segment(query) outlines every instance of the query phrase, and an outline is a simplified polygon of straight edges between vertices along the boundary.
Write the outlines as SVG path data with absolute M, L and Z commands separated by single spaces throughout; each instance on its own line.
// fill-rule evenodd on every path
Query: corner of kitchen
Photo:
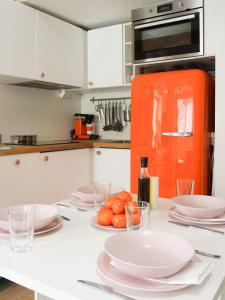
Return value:
M 225 187 L 224 183 L 225 173 L 224 142 L 225 130 L 224 82 L 225 58 L 224 53 L 225 39 L 223 34 L 225 5 L 223 0 L 157 0 L 111 1 L 86 0 L 80 1 L 2 0 L 0 4 L 0 30 L 2 38 L 0 49 L 0 240 L 0 300 L 85 300 L 122 299 L 221 300 L 225 298 Z

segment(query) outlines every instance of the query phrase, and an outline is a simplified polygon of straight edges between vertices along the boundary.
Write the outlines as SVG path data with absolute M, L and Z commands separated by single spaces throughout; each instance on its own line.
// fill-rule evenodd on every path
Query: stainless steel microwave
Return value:
M 162 60 L 204 55 L 203 20 L 203 0 L 174 0 L 172 1 L 156 1 L 150 6 L 138 9 L 132 10 L 133 42 L 133 63 L 136 64 Z

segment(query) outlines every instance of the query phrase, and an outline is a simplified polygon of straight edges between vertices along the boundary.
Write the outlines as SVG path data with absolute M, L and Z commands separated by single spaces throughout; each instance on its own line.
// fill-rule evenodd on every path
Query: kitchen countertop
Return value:
M 37 146 L 19 145 L 6 145 L 2 144 L 2 146 L 11 147 L 13 148 L 11 149 L 0 149 L 0 156 L 14 155 L 19 154 L 23 154 L 41 152 L 49 152 L 56 151 L 71 150 L 89 148 L 106 148 L 125 149 L 129 149 L 130 147 L 130 143 L 125 143 L 120 141 L 108 140 L 78 140 L 78 141 L 67 144 L 44 145 Z

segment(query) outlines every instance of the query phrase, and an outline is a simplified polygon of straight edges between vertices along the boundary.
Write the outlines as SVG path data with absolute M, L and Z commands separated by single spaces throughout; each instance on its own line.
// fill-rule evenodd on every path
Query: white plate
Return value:
M 92 209 L 94 208 L 94 204 L 89 203 L 81 201 L 79 198 L 73 195 L 72 199 L 70 199 L 75 207 L 80 209 L 89 210 L 87 209 Z
M 199 219 L 185 216 L 177 212 L 176 210 L 172 209 L 170 212 L 170 216 L 178 220 L 186 223 L 189 224 L 210 225 L 223 225 L 225 224 L 224 215 L 222 220 L 222 215 L 220 218 L 208 219 Z
M 150 297 L 150 292 L 164 292 L 180 290 L 190 285 L 175 285 L 165 284 L 154 282 L 148 279 L 139 278 L 128 275 L 123 273 L 112 264 L 111 265 L 111 260 L 109 256 L 103 251 L 98 257 L 97 262 L 97 272 L 101 279 L 108 285 L 112 287 L 119 292 L 133 296 L 146 296 Z
M 63 220 L 61 216 L 57 216 L 52 222 L 45 227 L 38 230 L 34 232 L 34 235 L 38 235 L 50 232 L 59 228 L 63 225 Z M 2 229 L 0 229 L 0 236 L 9 236 L 9 232 L 6 231 Z
M 122 231 L 126 231 L 126 228 L 116 228 L 112 226 L 104 226 L 97 223 L 97 220 L 95 215 L 91 220 L 91 224 L 95 227 L 102 230 L 107 231 L 115 232 Z

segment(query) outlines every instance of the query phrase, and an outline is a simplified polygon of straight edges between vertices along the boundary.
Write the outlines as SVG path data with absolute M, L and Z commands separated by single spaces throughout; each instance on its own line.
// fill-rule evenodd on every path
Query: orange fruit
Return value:
M 141 216 L 140 212 L 135 212 L 137 213 L 132 214 L 132 224 L 135 225 L 139 224 L 141 220 Z
M 100 210 L 97 215 L 97 223 L 104 226 L 108 226 L 112 225 L 112 219 L 114 215 L 112 211 L 113 210 L 107 209 L 105 209 L 107 208 Z
M 127 204 L 129 208 L 129 211 L 133 212 L 131 213 L 136 213 L 140 210 L 139 209 L 137 206 L 137 202 L 132 200 L 133 201 L 129 201 Z
M 125 201 L 120 199 L 116 199 L 112 205 L 112 210 L 114 214 L 121 214 L 125 212 Z
M 114 215 L 112 219 L 112 223 L 115 228 L 125 228 L 126 226 L 126 218 L 125 214 L 117 214 L 115 215 Z
M 112 206 L 117 199 L 117 198 L 112 196 L 110 197 L 109 197 L 105 200 L 104 207 L 110 209 L 112 209 Z
M 132 199 L 132 197 L 130 193 L 126 191 L 122 191 L 122 192 L 117 193 L 116 197 L 117 195 L 117 199 L 118 198 L 125 201 L 126 202 L 133 200 Z

